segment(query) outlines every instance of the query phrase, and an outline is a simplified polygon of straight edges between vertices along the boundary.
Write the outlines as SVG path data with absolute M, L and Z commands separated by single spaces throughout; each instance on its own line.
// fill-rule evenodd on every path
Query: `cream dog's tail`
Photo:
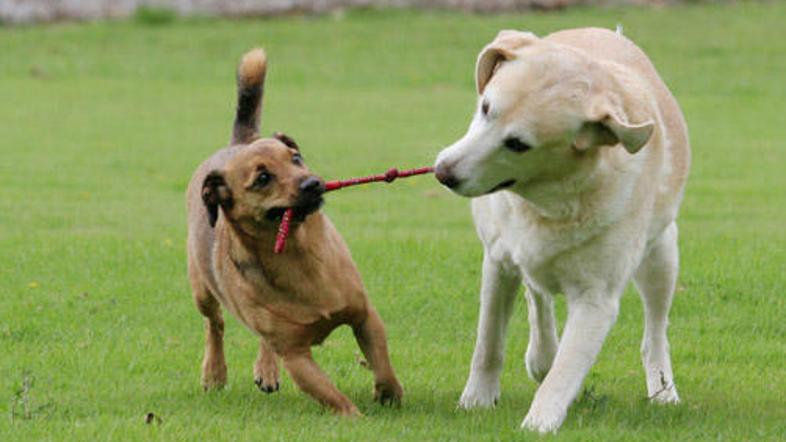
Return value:
M 236 115 L 233 129 L 232 144 L 247 144 L 259 136 L 259 123 L 262 104 L 267 63 L 265 51 L 259 47 L 246 53 L 243 57 L 238 68 L 237 75 L 238 94 Z

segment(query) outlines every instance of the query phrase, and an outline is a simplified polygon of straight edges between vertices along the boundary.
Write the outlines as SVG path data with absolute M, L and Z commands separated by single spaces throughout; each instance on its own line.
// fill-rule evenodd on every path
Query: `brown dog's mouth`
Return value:
M 324 205 L 324 200 L 321 196 L 307 201 L 298 201 L 295 205 L 291 207 L 293 210 L 293 214 L 292 221 L 301 222 L 309 215 L 320 209 Z M 289 208 L 287 207 L 275 207 L 268 210 L 265 215 L 268 220 L 273 221 L 280 222 L 284 214 Z
M 271 221 L 280 221 L 287 208 L 281 207 L 276 207 L 268 210 L 265 215 L 266 219 L 270 220 Z

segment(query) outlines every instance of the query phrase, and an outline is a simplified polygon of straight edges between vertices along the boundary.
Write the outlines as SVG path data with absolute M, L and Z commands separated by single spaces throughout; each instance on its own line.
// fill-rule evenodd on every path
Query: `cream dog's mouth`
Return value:
M 502 189 L 507 188 L 512 186 L 516 183 L 516 179 L 511 179 L 502 182 L 491 189 L 487 192 L 486 193 L 486 194 L 490 194 Z

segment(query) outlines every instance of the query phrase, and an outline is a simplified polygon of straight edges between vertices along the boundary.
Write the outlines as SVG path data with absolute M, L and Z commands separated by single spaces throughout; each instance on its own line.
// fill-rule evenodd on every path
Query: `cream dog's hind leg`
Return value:
M 559 344 L 554 313 L 553 299 L 552 295 L 540 293 L 527 285 L 526 296 L 528 306 L 529 334 L 529 341 L 525 357 L 526 368 L 530 377 L 539 383 L 543 381 L 551 367 Z
M 646 374 L 648 394 L 651 400 L 664 403 L 678 403 L 679 399 L 673 378 L 667 334 L 668 316 L 675 287 L 678 270 L 677 226 L 673 222 L 651 245 L 647 255 L 643 259 L 634 276 L 634 280 L 644 302 L 645 322 L 644 335 L 641 348 L 642 360 Z

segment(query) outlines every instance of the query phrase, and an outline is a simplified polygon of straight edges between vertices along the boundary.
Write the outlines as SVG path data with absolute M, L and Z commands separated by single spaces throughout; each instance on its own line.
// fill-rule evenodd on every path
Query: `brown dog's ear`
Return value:
M 511 30 L 504 30 L 499 32 L 495 40 L 485 47 L 481 52 L 477 60 L 476 69 L 476 84 L 478 96 L 482 94 L 485 88 L 501 62 L 511 60 L 515 57 L 515 51 L 537 41 L 538 37 L 531 33 Z
M 202 200 L 206 207 L 208 214 L 209 226 L 214 227 L 218 218 L 218 210 L 219 206 L 226 210 L 232 207 L 232 197 L 231 192 L 226 183 L 223 175 L 220 171 L 214 170 L 205 177 L 202 188 Z
M 275 132 L 273 136 L 273 137 L 277 139 L 289 147 L 298 151 L 300 150 L 298 144 L 295 142 L 296 141 L 287 135 L 281 132 Z
M 579 150 L 586 150 L 596 146 L 621 144 L 629 153 L 634 154 L 644 147 L 651 137 L 654 130 L 654 124 L 652 120 L 648 119 L 641 123 L 630 123 L 623 109 L 611 106 L 604 100 L 603 104 L 597 106 L 590 114 L 589 120 L 583 124 L 576 137 L 573 145 Z

